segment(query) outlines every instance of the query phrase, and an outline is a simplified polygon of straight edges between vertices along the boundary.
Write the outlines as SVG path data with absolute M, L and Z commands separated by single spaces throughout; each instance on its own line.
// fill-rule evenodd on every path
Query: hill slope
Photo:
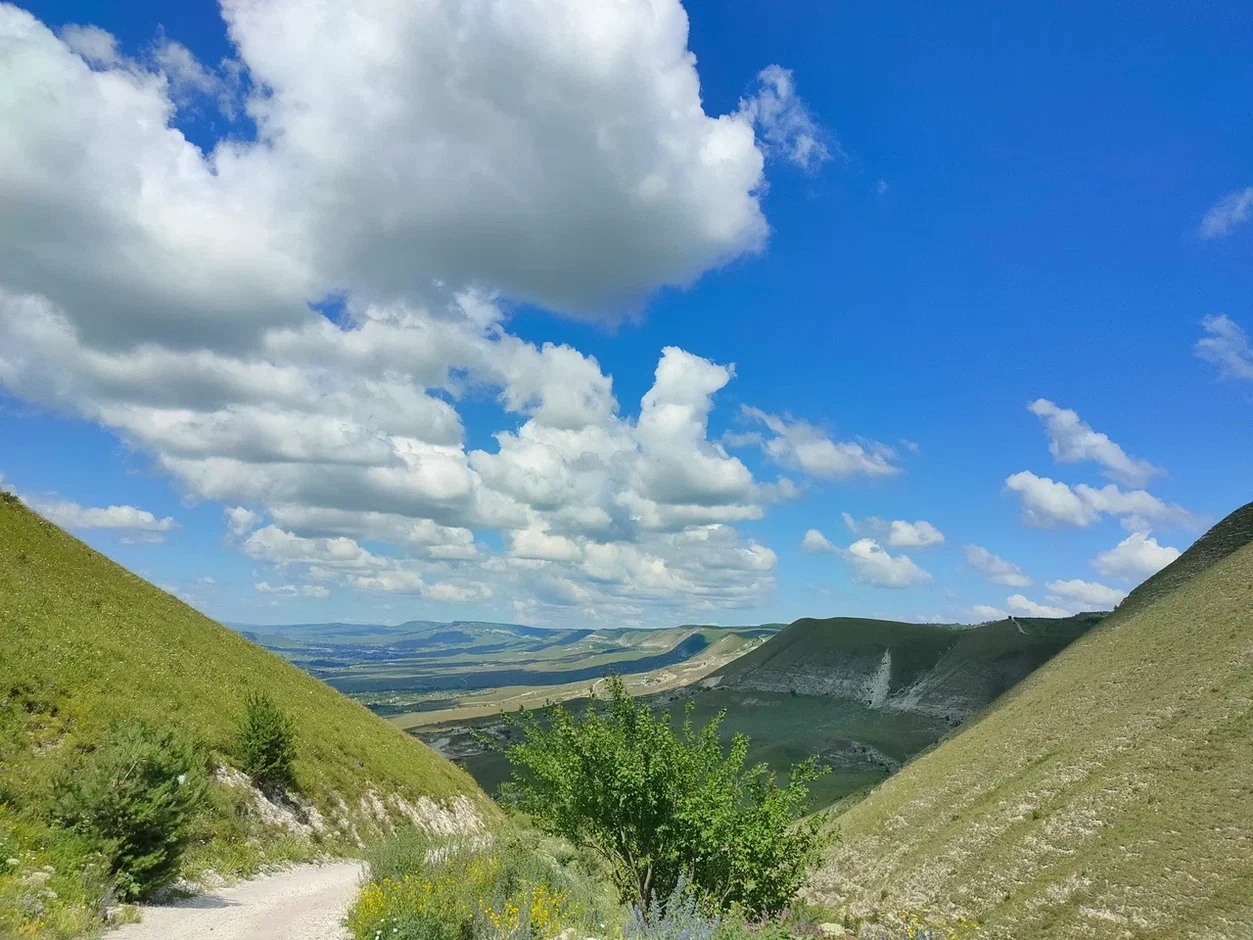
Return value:
M 789 693 L 843 699 L 875 709 L 916 713 L 957 723 L 975 714 L 1101 620 L 1104 614 L 1092 613 L 1061 619 L 1003 620 L 969 628 L 848 618 L 799 620 L 756 649 L 733 662 L 713 676 L 719 688 Z
M 971 913 L 982 918 L 989 935 L 1019 939 L 1075 937 L 1228 938 L 1253 936 L 1253 688 L 1253 544 L 1230 550 L 1231 525 L 1221 524 L 1162 575 L 1174 589 L 1145 604 L 1129 604 L 1033 674 L 979 720 L 910 764 L 837 820 L 844 840 L 810 884 L 813 896 L 863 915 L 916 908 Z
M 30 854 L 32 862 L 46 856 L 53 833 L 40 825 L 48 778 L 81 751 L 101 741 L 112 719 L 138 717 L 186 732 L 225 764 L 248 690 L 266 690 L 293 719 L 298 743 L 296 777 L 305 801 L 324 816 L 325 830 L 314 833 L 324 850 L 341 837 L 353 840 L 417 813 L 440 814 L 437 804 L 457 800 L 462 819 L 493 810 L 468 775 L 356 703 L 130 573 L 8 497 L 0 499 L 0 768 L 0 857 Z M 247 810 L 249 794 L 228 794 L 224 785 L 214 795 L 201 847 L 208 861 L 218 862 L 214 840 L 236 838 L 255 856 L 291 836 L 263 827 L 240 828 L 237 816 Z M 281 851 L 300 852 L 288 844 Z

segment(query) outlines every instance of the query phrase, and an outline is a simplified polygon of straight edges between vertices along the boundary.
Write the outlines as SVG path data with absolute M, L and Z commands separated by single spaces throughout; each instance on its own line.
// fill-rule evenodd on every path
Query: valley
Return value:
M 689 705 L 698 726 L 724 712 L 723 740 L 740 731 L 750 737 L 749 763 L 763 762 L 785 779 L 789 768 L 814 753 L 831 772 L 813 785 L 813 809 L 827 808 L 884 780 L 915 755 L 937 743 L 1052 656 L 1099 623 L 1104 614 L 1092 613 L 1059 620 L 1032 618 L 999 621 L 976 626 L 917 624 L 847 618 L 798 621 L 705 675 L 669 689 L 650 688 L 639 676 L 631 689 L 680 721 Z M 487 792 L 494 794 L 511 771 L 503 754 L 483 743 L 483 735 L 506 745 L 512 730 L 497 717 L 497 713 L 424 711 L 421 722 L 408 721 L 404 726 L 438 752 L 462 765 Z M 528 693 L 534 705 L 559 698 L 535 688 Z M 588 689 L 584 683 L 570 709 L 584 708 Z
M 308 624 L 273 627 L 233 625 L 238 632 L 406 729 L 452 719 L 463 719 L 585 695 L 592 684 L 611 673 L 623 676 L 639 692 L 659 692 L 697 681 L 759 645 L 783 627 L 779 624 L 739 627 L 687 625 L 666 629 L 552 629 L 505 623 L 412 621 L 398 625 Z

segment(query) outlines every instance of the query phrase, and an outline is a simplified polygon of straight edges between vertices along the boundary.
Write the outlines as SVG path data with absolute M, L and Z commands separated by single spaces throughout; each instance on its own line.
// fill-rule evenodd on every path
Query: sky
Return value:
M 487 619 L 557 626 L 784 623 L 803 616 L 863 616 L 952 623 L 1108 608 L 1253 494 L 1253 11 L 1245 4 L 962 5 L 650 0 L 424 0 L 417 2 L 42 0 L 0 7 L 0 485 L 106 554 L 216 618 L 236 623 Z

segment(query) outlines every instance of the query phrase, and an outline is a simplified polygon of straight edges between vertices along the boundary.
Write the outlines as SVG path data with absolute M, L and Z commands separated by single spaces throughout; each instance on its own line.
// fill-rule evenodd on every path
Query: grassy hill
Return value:
M 1253 584 L 1252 505 L 1226 519 L 1092 631 L 1046 664 L 953 737 L 907 766 L 837 820 L 843 839 L 810 886 L 815 899 L 847 907 L 855 915 L 881 915 L 906 908 L 974 914 L 990 936 L 1010 938 L 1240 938 L 1253 936 Z
M 756 649 L 729 664 L 710 678 L 721 688 L 775 692 L 843 699 L 876 709 L 919 713 L 957 723 L 976 713 L 1099 622 L 1103 613 L 1088 613 L 1062 619 L 1026 618 L 1014 621 L 1004 620 L 971 627 L 845 618 L 799 620 Z
M 468 775 L 360 705 L 130 573 L 6 496 L 0 500 L 0 785 L 0 910 L 13 899 L 32 872 L 47 864 L 54 869 L 49 886 L 66 905 L 74 898 L 87 904 L 93 886 L 82 884 L 73 842 L 45 823 L 49 780 L 85 750 L 99 743 L 114 719 L 136 717 L 183 731 L 226 764 L 247 691 L 266 690 L 293 719 L 298 743 L 296 773 L 299 792 L 326 824 L 303 841 L 290 830 L 246 821 L 249 795 L 222 785 L 213 792 L 193 855 L 204 865 L 248 867 L 276 857 L 332 851 L 417 812 L 434 812 L 433 804 L 463 797 L 462 810 L 492 814 L 491 805 Z

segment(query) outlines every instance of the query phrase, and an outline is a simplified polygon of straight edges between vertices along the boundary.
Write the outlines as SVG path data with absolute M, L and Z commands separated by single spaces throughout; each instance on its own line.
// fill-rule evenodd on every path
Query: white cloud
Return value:
M 859 520 L 846 512 L 842 512 L 842 520 L 846 527 L 852 534 L 860 536 L 886 536 L 887 543 L 894 547 L 929 547 L 944 543 L 944 534 L 928 521 L 920 520 L 913 523 L 903 520 L 888 521 L 876 516 L 872 516 Z
M 1066 608 L 1041 604 L 1031 600 L 1021 594 L 1015 594 L 1007 598 L 1006 605 L 1011 611 L 1032 617 L 1051 618 L 1065 618 L 1073 615 L 1072 611 Z
M 981 621 L 992 621 L 1004 619 L 1007 615 L 1006 611 L 995 606 L 979 604 L 971 607 L 971 615 Z
M 105 68 L 117 67 L 124 63 L 117 47 L 117 42 L 114 36 L 101 28 L 91 25 L 69 24 L 60 29 L 60 38 L 67 47 L 90 65 Z
M 505 310 L 527 300 L 572 315 L 613 319 L 637 311 L 640 298 L 762 248 L 769 230 L 761 210 L 767 157 L 813 166 L 827 145 L 782 68 L 763 71 L 758 92 L 731 115 L 705 115 L 683 9 L 676 0 L 340 7 L 309 0 L 223 3 L 238 61 L 207 69 L 173 39 L 162 39 L 142 62 L 123 57 L 107 32 L 68 27 L 59 39 L 26 11 L 0 5 L 0 179 L 0 387 L 24 401 L 103 426 L 155 463 L 189 497 L 223 502 L 228 540 L 274 572 L 264 584 L 288 584 L 282 570 L 357 590 L 417 590 L 434 599 L 492 599 L 553 615 L 664 618 L 754 603 L 774 586 L 775 553 L 732 528 L 800 491 L 787 477 L 764 483 L 708 435 L 710 414 L 734 367 L 667 347 L 637 413 L 623 411 L 599 362 L 566 345 L 528 343 L 509 332 Z M 233 93 L 235 77 L 254 92 L 246 104 L 260 139 L 226 140 L 204 153 L 178 131 L 180 108 Z M 794 436 L 789 451 L 820 475 L 888 474 L 890 451 Z M 458 407 L 468 397 L 495 401 L 506 414 L 490 447 L 469 448 Z M 473 532 L 499 531 L 505 551 L 484 551 Z M 343 301 L 334 319 L 312 310 L 330 296 Z
M 804 535 L 800 546 L 802 551 L 813 553 L 835 553 L 837 549 L 833 543 L 817 529 L 812 528 L 807 530 Z
M 149 511 L 128 505 L 112 505 L 101 508 L 84 507 L 75 502 L 55 499 L 46 500 L 36 497 L 27 500 L 29 505 L 51 522 L 68 529 L 100 529 L 117 530 L 127 533 L 125 537 L 138 541 L 160 542 L 166 533 L 178 525 L 172 517 L 159 518 Z
M 709 268 L 762 245 L 768 231 L 757 196 L 764 180 L 763 160 L 776 146 L 754 136 L 754 113 L 744 110 L 718 117 L 704 114 L 694 57 L 686 47 L 688 20 L 678 0 L 651 0 L 647 3 L 577 2 L 437 6 L 398 3 L 361 10 L 305 0 L 258 3 L 225 3 L 225 15 L 253 82 L 269 92 L 249 103 L 264 138 L 277 149 L 271 162 L 295 173 L 275 198 L 289 201 L 306 192 L 327 192 L 315 235 L 342 276 L 366 277 L 387 291 L 413 286 L 408 266 L 459 287 L 484 282 L 518 299 L 590 315 L 665 284 L 686 284 Z M 790 93 L 780 115 L 805 112 Z M 784 135 L 783 156 L 792 156 L 800 136 Z
M 1061 524 L 1084 527 L 1099 519 L 1099 512 L 1082 500 L 1072 488 L 1066 484 L 1037 476 L 1029 471 L 1022 471 L 1007 478 L 1006 483 L 1007 488 L 1019 494 L 1023 503 L 1024 520 L 1029 524 L 1041 527 L 1049 527 Z
M 1049 581 L 1046 586 L 1049 593 L 1048 601 L 1058 604 L 1065 605 L 1077 612 L 1083 610 L 1103 610 L 1112 609 L 1126 596 L 1127 592 L 1094 582 L 1090 582 L 1079 579 Z
M 1128 456 L 1123 449 L 1106 435 L 1095 431 L 1072 410 L 1060 408 L 1052 402 L 1045 399 L 1039 399 L 1029 404 L 1028 409 L 1044 421 L 1049 440 L 1050 453 L 1058 462 L 1069 463 L 1091 460 L 1101 465 L 1108 476 L 1126 485 L 1140 487 L 1144 485 L 1154 476 L 1164 471 L 1146 461 Z
M 689 283 L 711 268 L 763 246 L 769 229 L 759 205 L 768 153 L 810 163 L 819 152 L 786 71 L 773 66 L 762 73 L 763 91 L 732 115 L 705 115 L 683 7 L 675 0 L 622 5 L 611 0 L 483 6 L 379 5 L 364 11 L 304 0 L 256 4 L 233 0 L 222 11 L 253 91 L 247 105 L 261 138 L 254 143 L 228 139 L 204 155 L 175 129 L 171 85 L 208 90 L 215 78 L 174 41 L 159 46 L 155 71 L 119 56 L 111 36 L 93 28 L 68 28 L 64 43 L 30 14 L 9 5 L 2 8 L 5 148 L 0 173 L 8 183 L 0 210 L 0 282 L 15 292 L 42 292 L 93 338 L 159 337 L 184 344 L 209 336 L 243 342 L 265 326 L 298 322 L 308 302 L 345 290 L 375 298 L 425 300 L 434 281 L 454 290 L 478 287 L 584 316 L 619 316 L 660 285 Z
M 1201 223 L 1199 231 L 1202 237 L 1208 239 L 1226 236 L 1248 221 L 1253 211 L 1253 186 L 1230 193 L 1221 199 L 1208 210 Z
M 1241 326 L 1224 314 L 1203 317 L 1202 326 L 1209 335 L 1196 342 L 1195 351 L 1198 357 L 1217 366 L 1221 377 L 1242 380 L 1253 380 L 1253 344 Z
M 295 585 L 291 584 L 271 585 L 264 580 L 253 585 L 258 592 L 287 596 L 304 596 L 319 599 L 329 598 L 330 590 L 323 585 Z
M 878 517 L 871 516 L 860 521 L 847 512 L 842 512 L 841 517 L 845 526 L 851 534 L 859 536 L 866 536 L 884 531 L 887 526 L 886 521 Z
M 967 563 L 993 583 L 1013 587 L 1029 587 L 1032 583 L 1031 578 L 1017 565 L 1001 557 L 978 545 L 967 545 L 964 550 Z
M 1113 548 L 1099 554 L 1092 563 L 1098 572 L 1107 577 L 1116 577 L 1131 581 L 1139 581 L 1154 574 L 1179 557 L 1181 553 L 1176 547 L 1161 545 L 1145 532 L 1137 532 L 1130 535 Z
M 236 506 L 225 508 L 228 536 L 232 538 L 239 538 L 253 530 L 262 520 L 262 515 L 245 507 Z
M 1200 525 L 1200 518 L 1177 504 L 1167 504 L 1143 490 L 1123 491 L 1111 483 L 1099 489 L 1082 483 L 1074 487 L 1024 470 L 1006 479 L 1006 488 L 1019 494 L 1022 501 L 1024 521 L 1033 526 L 1048 528 L 1063 525 L 1087 527 L 1105 515 L 1117 516 L 1133 531 L 1145 529 L 1152 523 L 1188 527 Z
M 757 75 L 759 87 L 751 97 L 741 100 L 739 113 L 757 127 L 766 153 L 780 155 L 804 170 L 811 171 L 831 157 L 826 134 L 816 123 L 796 94 L 792 71 L 771 64 Z
M 857 443 L 835 441 L 807 422 L 770 414 L 751 406 L 742 406 L 742 414 L 747 418 L 764 424 L 775 436 L 762 442 L 764 452 L 781 465 L 799 470 L 811 476 L 826 479 L 846 479 L 862 476 L 876 477 L 896 474 L 900 470 L 890 462 L 896 457 L 891 448 L 876 442 Z
M 889 532 L 888 541 L 891 546 L 898 547 L 928 547 L 944 543 L 945 537 L 934 525 L 922 520 L 912 523 L 900 520 L 891 521 Z
M 931 582 L 932 576 L 913 562 L 909 557 L 903 554 L 894 556 L 885 551 L 876 541 L 864 537 L 840 552 L 852 569 L 854 579 L 870 586 L 885 588 L 905 588 Z

